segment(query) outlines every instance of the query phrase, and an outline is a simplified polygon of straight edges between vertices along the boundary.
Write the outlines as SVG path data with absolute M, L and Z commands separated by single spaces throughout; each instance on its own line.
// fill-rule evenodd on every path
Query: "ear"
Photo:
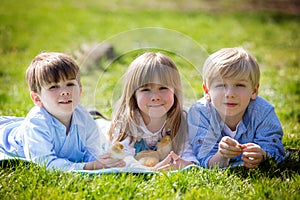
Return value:
M 258 95 L 259 84 L 258 84 L 253 88 L 251 98 L 253 100 L 255 100 Z
M 30 94 L 31 98 L 35 105 L 39 106 L 40 107 L 44 106 L 43 105 L 40 97 L 39 94 L 33 91 L 31 91 Z
M 82 94 L 82 87 L 80 87 L 80 97 Z
M 208 87 L 204 84 L 206 83 L 203 83 L 202 86 L 204 92 L 204 96 L 206 100 L 210 101 L 211 100 Z

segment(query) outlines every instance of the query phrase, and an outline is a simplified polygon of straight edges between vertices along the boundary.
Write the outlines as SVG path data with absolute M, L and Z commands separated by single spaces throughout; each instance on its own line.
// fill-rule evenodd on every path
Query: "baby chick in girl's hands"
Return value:
M 114 158 L 119 159 L 123 159 L 125 155 L 124 152 L 124 148 L 123 144 L 119 143 L 116 143 L 112 145 L 110 151 L 111 157 Z
M 149 167 L 154 167 L 159 161 L 159 155 L 157 151 L 149 150 L 145 150 L 140 152 L 136 155 L 135 159 L 136 158 L 142 165 Z
M 166 158 L 166 156 L 170 153 L 172 149 L 172 146 L 171 137 L 168 135 L 164 136 L 157 144 L 157 153 L 158 151 L 160 161 Z
M 151 150 L 145 150 L 140 152 L 136 155 L 136 159 L 142 164 L 149 167 L 153 167 L 158 163 L 164 159 L 165 159 L 167 155 L 171 152 L 172 148 L 171 137 L 167 135 L 168 136 L 164 136 L 157 144 L 157 151 Z

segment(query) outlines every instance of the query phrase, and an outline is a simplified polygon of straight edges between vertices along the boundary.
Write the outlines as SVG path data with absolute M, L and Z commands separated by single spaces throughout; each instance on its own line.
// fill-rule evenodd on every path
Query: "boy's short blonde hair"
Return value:
M 241 47 L 235 47 L 233 48 L 224 48 L 210 55 L 207 59 L 204 64 L 202 76 L 203 78 L 203 83 L 209 88 L 212 82 L 212 81 L 219 77 L 224 78 L 242 78 L 246 77 L 250 79 L 254 88 L 259 83 L 260 75 L 260 70 L 257 62 L 254 56 Z
M 74 60 L 68 55 L 63 53 L 53 52 L 45 52 L 39 54 L 33 59 L 26 72 L 26 79 L 29 89 L 34 92 L 39 93 L 41 92 L 41 88 L 51 83 L 58 83 L 58 82 L 72 79 L 76 79 L 81 87 L 80 78 L 80 71 L 78 66 Z

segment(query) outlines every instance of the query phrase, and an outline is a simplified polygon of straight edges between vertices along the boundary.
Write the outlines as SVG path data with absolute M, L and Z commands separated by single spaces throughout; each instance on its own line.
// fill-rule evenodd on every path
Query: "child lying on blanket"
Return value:
M 110 153 L 99 156 L 100 152 L 100 135 L 96 124 L 91 116 L 79 103 L 80 98 L 82 91 L 79 68 L 72 58 L 62 53 L 51 52 L 39 54 L 35 57 L 28 68 L 26 74 L 26 78 L 30 91 L 30 96 L 35 105 L 30 111 L 25 118 L 9 117 L 0 117 L 0 151 L 11 156 L 21 157 L 36 163 L 44 165 L 48 168 L 63 170 L 80 170 L 84 169 L 89 170 L 124 166 L 125 162 L 119 158 L 112 158 Z
M 197 161 L 191 150 L 187 135 L 187 124 L 186 113 L 183 109 L 182 90 L 180 76 L 176 66 L 170 58 L 160 53 L 147 52 L 135 59 L 130 65 L 124 77 L 124 86 L 122 95 L 118 103 L 115 108 L 109 134 L 113 143 L 118 142 L 124 145 L 125 154 L 141 160 L 140 152 L 146 150 L 149 154 L 149 150 L 157 152 L 157 158 L 151 165 L 156 170 L 172 168 L 172 169 L 181 168 L 192 164 Z M 159 148 L 159 143 L 165 136 L 170 138 L 170 145 Z M 170 163 L 174 156 L 177 158 L 176 162 Z M 164 156 L 159 156 L 164 150 Z M 155 157 L 155 153 L 150 154 Z
M 244 48 L 237 47 L 235 48 L 224 48 L 212 54 L 206 61 L 203 68 L 203 83 L 204 97 L 195 103 L 190 109 L 188 115 L 189 129 L 189 133 L 192 143 L 193 149 L 200 163 L 200 166 L 209 168 L 214 166 L 225 167 L 241 164 L 248 168 L 255 168 L 267 158 L 273 158 L 278 162 L 282 161 L 285 153 L 282 142 L 283 132 L 281 125 L 272 105 L 264 99 L 258 95 L 260 74 L 260 70 L 256 59 L 248 52 Z

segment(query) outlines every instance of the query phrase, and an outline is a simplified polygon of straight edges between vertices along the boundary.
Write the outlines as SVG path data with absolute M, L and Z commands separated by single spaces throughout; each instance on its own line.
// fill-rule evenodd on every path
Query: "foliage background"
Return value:
M 147 1 L 119 0 L 104 1 L 90 0 L 57 0 L 49 1 L 27 0 L 1 0 L 0 10 L 0 115 L 8 115 L 25 116 L 32 106 L 24 76 L 26 69 L 33 57 L 42 51 L 62 51 L 73 55 L 83 44 L 100 43 L 132 30 L 148 27 L 157 27 L 176 31 L 197 43 L 208 54 L 225 47 L 242 46 L 254 54 L 260 65 L 262 73 L 260 94 L 274 105 L 283 127 L 285 134 L 283 141 L 286 148 L 293 152 L 293 157 L 299 162 L 300 130 L 299 126 L 300 116 L 300 103 L 299 58 L 300 54 L 299 27 L 299 0 L 241 0 L 214 0 L 210 1 L 200 0 Z M 125 174 L 90 177 L 66 173 L 50 172 L 33 165 L 17 163 L 15 168 L 0 168 L 0 192 L 4 199 L 35 198 L 41 199 L 54 198 L 66 198 L 91 199 L 95 198 L 132 199 L 138 198 L 187 199 L 199 198 L 222 199 L 234 198 L 239 199 L 299 199 L 299 171 L 295 167 L 297 162 L 290 167 L 286 165 L 280 166 L 266 165 L 260 169 L 248 170 L 243 169 L 230 171 L 208 170 L 198 170 L 168 175 L 138 176 Z M 82 74 L 82 82 L 84 89 L 82 104 L 89 108 L 96 108 L 107 116 L 111 116 L 111 108 L 114 97 L 112 91 L 118 93 L 120 77 L 125 71 L 128 65 L 140 51 L 122 52 L 122 48 L 128 44 L 123 40 L 113 45 L 118 58 L 114 60 L 103 60 L 100 65 Z M 177 64 L 188 85 L 186 93 L 187 101 L 194 101 L 202 95 L 200 74 L 195 72 L 195 67 L 182 58 L 167 51 Z M 156 39 L 162 42 L 166 39 L 162 37 Z M 191 50 L 190 56 L 196 56 Z M 178 45 L 175 40 L 174 46 Z

